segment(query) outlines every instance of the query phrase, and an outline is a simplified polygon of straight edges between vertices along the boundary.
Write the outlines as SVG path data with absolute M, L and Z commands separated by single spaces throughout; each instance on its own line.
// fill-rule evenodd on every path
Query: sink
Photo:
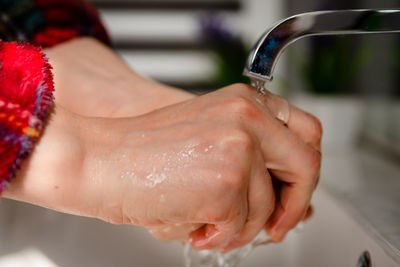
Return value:
M 122 266 L 153 266 L 183 266 L 182 249 L 181 245 L 176 243 L 165 243 L 154 240 L 143 228 L 131 226 L 115 226 L 93 219 L 75 217 L 12 201 L 4 200 L 0 207 L 0 231 L 1 235 L 0 252 L 0 267 L 16 267 L 17 258 L 24 263 L 30 262 L 29 266 L 35 266 L 33 262 L 48 262 L 36 266 Z M 385 251 L 340 205 L 327 191 L 322 188 L 316 192 L 313 202 L 316 210 L 313 219 L 309 221 L 301 232 L 293 231 L 282 244 L 270 245 L 257 248 L 244 260 L 240 266 L 283 266 L 357 266 L 358 257 L 365 251 L 369 251 L 372 259 L 378 266 L 400 266 Z
M 126 267 L 136 266 L 141 267 L 168 266 L 175 267 L 184 266 L 182 246 L 176 242 L 164 243 L 153 239 L 144 228 L 132 226 L 119 226 L 108 224 L 99 220 L 67 215 L 22 203 L 4 199 L 0 205 L 0 267 L 37 266 L 62 266 L 107 267 L 111 266 Z M 241 263 L 241 267 L 280 267 L 303 266 L 307 267 L 368 266 L 356 264 L 366 250 L 370 255 L 373 266 L 380 267 L 400 266 L 399 255 L 396 255 L 396 248 L 392 248 L 376 235 L 374 229 L 366 227 L 362 222 L 362 217 L 355 216 L 338 194 L 332 193 L 327 183 L 322 182 L 313 199 L 315 213 L 312 219 L 306 223 L 303 230 L 291 232 L 283 243 L 258 247 Z

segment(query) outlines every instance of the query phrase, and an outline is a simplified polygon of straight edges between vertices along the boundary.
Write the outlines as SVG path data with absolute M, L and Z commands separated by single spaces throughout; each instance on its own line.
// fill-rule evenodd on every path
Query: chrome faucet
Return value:
M 364 34 L 381 33 L 400 33 L 400 9 L 391 9 L 379 10 L 366 9 L 362 10 L 344 10 L 311 12 L 297 15 L 288 18 L 282 21 L 265 33 L 256 44 L 250 53 L 243 75 L 247 76 L 254 82 L 264 82 L 272 80 L 274 68 L 280 55 L 287 46 L 300 39 L 307 36 L 330 35 Z

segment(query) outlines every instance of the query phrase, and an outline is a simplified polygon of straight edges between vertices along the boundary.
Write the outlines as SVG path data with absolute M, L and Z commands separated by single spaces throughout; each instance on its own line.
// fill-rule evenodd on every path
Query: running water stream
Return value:
M 271 242 L 267 234 L 263 231 L 258 234 L 258 235 L 252 242 L 247 245 L 224 254 L 219 252 L 218 250 L 206 250 L 200 251 L 194 250 L 188 242 L 184 248 L 184 255 L 185 267 L 235 267 L 257 246 L 266 244 Z M 252 80 L 251 85 L 257 89 L 259 95 L 263 97 L 269 93 L 265 86 L 265 81 L 256 80 Z

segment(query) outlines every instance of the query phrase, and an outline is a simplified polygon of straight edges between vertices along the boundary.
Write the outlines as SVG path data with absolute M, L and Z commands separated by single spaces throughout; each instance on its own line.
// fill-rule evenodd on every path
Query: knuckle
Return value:
M 306 176 L 312 179 L 316 179 L 320 170 L 321 166 L 321 154 L 319 151 L 312 149 L 310 149 L 307 153 L 305 157 L 307 169 Z
M 246 117 L 257 118 L 261 116 L 261 111 L 257 108 L 253 102 L 245 97 L 241 96 L 238 96 L 234 98 L 227 101 L 228 110 L 232 113 L 239 117 L 237 118 Z
M 239 127 L 231 127 L 233 128 L 229 129 L 227 134 L 224 138 L 224 142 L 226 146 L 231 147 L 235 147 L 235 149 L 239 149 L 241 151 L 250 151 L 251 148 L 254 147 L 254 142 L 253 138 L 249 132 Z
M 254 90 L 250 85 L 242 83 L 236 83 L 229 86 L 229 87 L 239 91 L 241 92 L 249 90 Z
M 311 123 L 312 131 L 312 132 L 315 137 L 315 139 L 320 140 L 322 137 L 323 131 L 323 127 L 321 122 L 318 118 L 313 115 L 308 113 L 308 116 Z
M 237 173 L 225 174 L 225 178 L 219 179 L 217 183 L 214 185 L 214 189 L 209 192 L 208 203 L 218 203 L 218 208 L 216 209 L 214 205 L 209 205 L 205 208 L 204 212 L 206 219 L 213 222 L 217 222 L 221 223 L 229 221 L 236 217 L 241 215 L 242 200 L 244 202 L 244 193 L 246 189 L 246 184 L 247 184 L 245 176 Z
M 231 177 L 227 182 L 227 186 L 231 192 L 237 193 L 242 192 L 247 182 L 246 175 L 242 172 L 244 171 L 235 171 Z
M 243 171 L 238 168 L 234 168 L 229 171 L 226 171 L 226 172 L 223 179 L 220 179 L 220 185 L 219 183 L 220 191 L 224 192 L 224 194 L 229 194 L 233 198 L 243 190 L 246 184 L 246 176 Z

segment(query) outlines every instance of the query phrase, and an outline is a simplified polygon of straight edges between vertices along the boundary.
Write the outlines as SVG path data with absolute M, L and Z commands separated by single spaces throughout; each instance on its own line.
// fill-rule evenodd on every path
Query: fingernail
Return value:
M 193 243 L 191 243 L 192 245 L 193 246 L 197 248 L 200 248 L 206 245 L 209 241 L 209 239 L 202 239 L 204 240 L 199 240 Z
M 206 238 L 204 239 L 199 240 L 195 242 L 194 243 L 193 245 L 199 248 L 203 247 L 209 243 L 214 239 L 222 233 L 219 232 L 214 232 L 214 233 L 210 235 L 210 233 L 206 233 Z
M 268 230 L 268 234 L 274 242 L 281 242 L 284 238 L 285 235 L 279 232 L 276 226 L 274 227 L 269 231 Z

